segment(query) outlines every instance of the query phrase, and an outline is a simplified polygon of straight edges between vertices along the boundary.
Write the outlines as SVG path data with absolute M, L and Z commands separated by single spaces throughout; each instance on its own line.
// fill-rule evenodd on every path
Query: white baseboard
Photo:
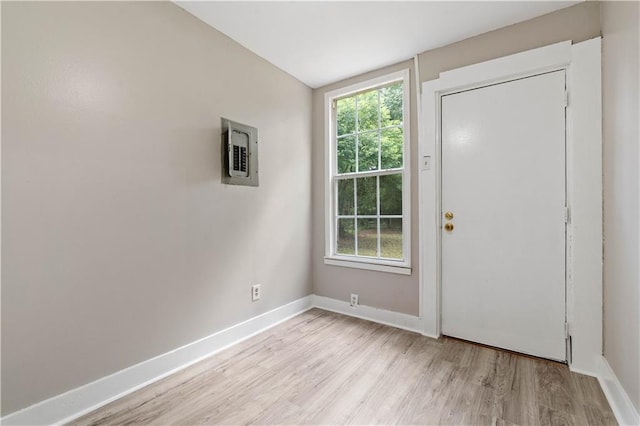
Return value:
M 288 319 L 314 307 L 395 327 L 422 334 L 422 322 L 419 317 L 362 305 L 352 306 L 347 302 L 317 295 L 309 295 L 191 343 L 87 384 L 3 417 L 0 421 L 1 425 L 37 425 L 66 423 L 145 386 L 183 369 L 222 350 L 262 332 Z M 597 376 L 604 393 L 620 425 L 640 425 L 640 416 L 605 358 L 601 357 L 601 370 Z M 581 373 L 593 375 L 590 371 Z
M 313 295 L 313 305 L 318 308 L 342 314 L 367 320 L 422 334 L 423 334 L 421 319 L 419 317 L 397 312 L 390 311 L 362 305 L 351 306 L 348 302 L 317 295 Z
M 361 305 L 351 306 L 348 302 L 316 295 L 309 295 L 174 350 L 153 358 L 3 417 L 0 421 L 2 425 L 34 425 L 66 423 L 145 386 L 183 369 L 226 348 L 245 340 L 313 307 L 367 320 L 423 334 L 421 318 L 415 316 Z M 620 425 L 640 425 L 640 416 L 605 358 L 601 358 L 601 370 L 597 376 L 604 393 Z M 593 375 L 590 371 L 581 373 Z
M 255 335 L 311 308 L 312 304 L 312 294 L 191 343 L 87 384 L 3 417 L 0 421 L 2 425 L 26 425 L 59 424 L 68 422 L 147 385 L 185 368 L 217 352 Z
M 638 412 L 635 408 L 631 400 L 619 381 L 616 375 L 605 358 L 601 358 L 601 371 L 598 378 L 603 391 L 616 418 L 617 422 L 621 425 L 634 425 L 636 426 L 640 424 L 640 416 Z

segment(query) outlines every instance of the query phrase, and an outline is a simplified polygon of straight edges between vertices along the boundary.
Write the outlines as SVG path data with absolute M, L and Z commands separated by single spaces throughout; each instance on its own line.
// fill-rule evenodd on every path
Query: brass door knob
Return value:
M 444 228 L 445 230 L 450 232 L 454 229 L 454 225 L 451 223 L 446 223 L 444 226 Z
M 449 211 L 444 214 L 445 219 L 450 220 L 452 220 L 454 217 L 453 213 Z

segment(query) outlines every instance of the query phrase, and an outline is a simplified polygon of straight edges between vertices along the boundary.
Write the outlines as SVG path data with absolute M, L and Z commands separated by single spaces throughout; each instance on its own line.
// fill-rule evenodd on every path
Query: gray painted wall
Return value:
M 496 30 L 440 48 L 419 54 L 421 81 L 426 81 L 438 78 L 440 72 L 457 68 L 564 41 L 571 40 L 575 43 L 600 36 L 600 2 L 586 2 L 529 20 Z
M 2 2 L 2 411 L 4 415 L 178 347 L 311 293 L 310 267 L 311 89 L 169 2 L 56 2 L 22 3 Z M 220 183 L 220 116 L 258 127 L 260 144 L 260 188 L 225 186 Z M 250 284 L 262 284 L 262 300 L 250 302 Z
M 313 286 L 316 294 L 346 301 L 351 293 L 359 293 L 361 304 L 414 315 L 419 313 L 419 293 L 417 247 L 418 238 L 417 205 L 418 195 L 417 163 L 418 143 L 415 128 L 417 122 L 414 100 L 412 104 L 411 166 L 412 172 L 412 276 L 405 276 L 324 265 L 324 135 L 323 99 L 326 92 L 402 68 L 413 67 L 410 61 L 313 90 L 313 96 L 313 262 Z M 437 78 L 440 72 L 567 40 L 580 42 L 600 35 L 600 3 L 586 2 L 530 20 L 487 33 L 418 55 L 420 78 L 422 82 Z M 415 77 L 412 72 L 412 84 Z
M 603 118 L 604 150 L 603 154 L 604 180 L 604 351 L 605 357 L 633 402 L 637 411 L 640 411 L 640 320 L 639 227 L 640 223 L 639 194 L 639 157 L 640 135 L 638 122 L 640 115 L 639 100 L 640 4 L 636 2 L 603 2 L 602 7 L 603 58 Z

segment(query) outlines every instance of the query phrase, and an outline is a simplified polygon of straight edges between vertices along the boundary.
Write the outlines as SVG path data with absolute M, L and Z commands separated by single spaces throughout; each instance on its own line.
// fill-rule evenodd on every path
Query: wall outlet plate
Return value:
M 252 301 L 256 301 L 260 299 L 261 295 L 261 286 L 258 284 L 251 286 L 252 296 Z
M 357 294 L 351 294 L 350 299 L 350 304 L 351 306 L 355 306 L 359 304 L 359 298 Z

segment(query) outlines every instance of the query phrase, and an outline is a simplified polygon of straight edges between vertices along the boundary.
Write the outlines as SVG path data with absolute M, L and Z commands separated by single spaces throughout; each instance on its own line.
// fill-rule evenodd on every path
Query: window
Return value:
M 408 69 L 388 76 L 327 93 L 325 99 L 327 114 L 326 131 L 327 135 L 326 212 L 326 244 L 325 263 L 408 274 L 410 270 L 409 235 L 409 140 L 409 92 Z

